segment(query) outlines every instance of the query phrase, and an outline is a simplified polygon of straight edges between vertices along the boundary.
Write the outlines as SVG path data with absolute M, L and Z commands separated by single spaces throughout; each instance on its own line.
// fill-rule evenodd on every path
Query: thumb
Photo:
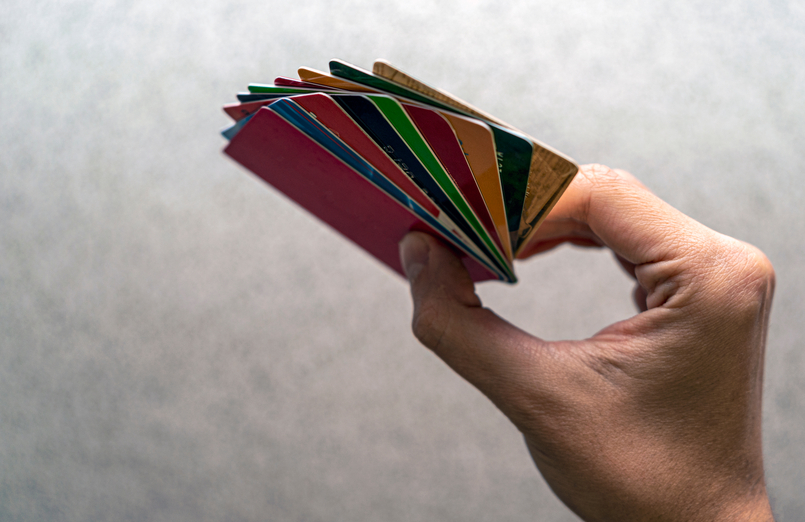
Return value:
M 511 418 L 524 389 L 532 389 L 540 384 L 550 386 L 550 375 L 558 362 L 556 357 L 551 354 L 550 345 L 524 332 L 482 307 L 469 274 L 455 255 L 431 236 L 417 232 L 411 232 L 399 244 L 401 263 L 410 281 L 414 307 L 412 327 L 416 337 L 455 371 L 485 394 Z

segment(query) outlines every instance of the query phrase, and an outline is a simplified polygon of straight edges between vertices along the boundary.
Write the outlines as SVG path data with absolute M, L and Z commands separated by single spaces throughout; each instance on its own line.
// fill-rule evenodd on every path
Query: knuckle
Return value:
M 415 309 L 412 322 L 412 330 L 416 338 L 424 345 L 434 350 L 438 347 L 447 329 L 450 322 L 450 313 L 434 299 L 427 299 L 417 305 Z
M 740 243 L 741 249 L 734 261 L 736 273 L 736 281 L 747 289 L 751 295 L 760 293 L 765 294 L 773 289 L 775 278 L 775 273 L 771 263 L 762 251 L 751 245 L 744 243 Z
M 735 311 L 742 311 L 756 313 L 758 307 L 765 308 L 764 304 L 769 302 L 773 293 L 775 282 L 775 271 L 770 261 L 762 251 L 751 245 L 722 235 L 724 239 L 719 248 L 713 249 L 708 261 L 712 284 L 711 288 L 716 290 L 712 296 L 723 303 L 727 302 L 732 304 Z
M 636 189 L 649 191 L 634 175 L 623 169 L 613 169 L 607 166 L 600 164 L 589 164 L 581 167 L 577 177 L 579 183 L 588 185 L 591 188 L 603 189 L 620 191 L 627 190 L 632 191 Z
M 620 179 L 618 172 L 602 164 L 595 163 L 581 166 L 577 175 L 578 182 L 593 185 L 597 185 L 609 181 Z
M 594 184 L 607 183 L 619 183 L 623 182 L 632 183 L 639 183 L 635 177 L 627 171 L 622 169 L 613 169 L 605 165 L 595 163 L 584 165 L 580 168 L 579 174 L 583 180 Z

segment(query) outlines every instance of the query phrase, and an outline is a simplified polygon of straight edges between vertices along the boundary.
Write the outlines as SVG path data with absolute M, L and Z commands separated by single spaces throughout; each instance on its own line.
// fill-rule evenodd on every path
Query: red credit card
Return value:
M 267 106 L 281 98 L 277 98 L 273 99 L 250 102 L 228 104 L 223 106 L 223 110 L 232 118 L 236 121 L 239 121 L 258 111 L 262 106 Z
M 266 108 L 258 111 L 225 148 L 225 153 L 401 275 L 403 271 L 399 260 L 398 243 L 410 230 L 419 230 L 438 236 L 437 232 L 417 217 L 413 213 L 277 114 Z M 475 282 L 499 278 L 473 259 L 465 256 L 461 259 Z
M 290 78 L 284 77 L 277 77 L 274 81 L 275 86 L 290 87 L 303 88 L 320 89 L 323 87 L 320 85 Z M 333 86 L 327 89 L 335 89 Z
M 461 193 L 493 240 L 504 253 L 503 241 L 499 237 L 494 224 L 460 144 L 451 126 L 445 118 L 437 111 L 411 104 L 403 103 L 404 108 L 430 146 L 442 165 L 453 180 Z M 504 239 L 508 241 L 508 236 Z
M 441 211 L 413 182 L 399 167 L 332 98 L 325 94 L 313 94 L 309 95 L 294 96 L 293 101 L 314 116 L 318 122 L 337 134 L 339 138 L 399 188 L 423 207 L 429 213 L 438 218 Z

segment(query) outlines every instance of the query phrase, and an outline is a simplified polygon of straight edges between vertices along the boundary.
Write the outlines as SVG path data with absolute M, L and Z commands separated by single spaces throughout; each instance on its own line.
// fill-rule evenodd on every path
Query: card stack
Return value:
M 221 133 L 230 141 L 224 152 L 394 270 L 402 274 L 397 245 L 408 231 L 419 230 L 432 234 L 453 247 L 475 282 L 496 279 L 515 283 L 513 261 L 579 170 L 572 160 L 501 121 L 447 93 L 428 86 L 383 61 L 375 62 L 372 73 L 334 59 L 327 73 L 300 67 L 298 79 L 278 77 L 272 85 L 251 84 L 247 93 L 237 94 L 238 102 L 223 108 L 236 122 Z

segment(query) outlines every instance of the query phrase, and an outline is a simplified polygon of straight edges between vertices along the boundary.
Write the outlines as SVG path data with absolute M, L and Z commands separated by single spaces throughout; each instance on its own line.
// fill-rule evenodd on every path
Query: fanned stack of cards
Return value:
M 402 270 L 398 255 L 398 243 L 411 229 L 430 233 L 455 248 L 474 281 L 495 279 L 515 283 L 513 261 L 579 170 L 571 159 L 448 93 L 432 88 L 383 61 L 375 62 L 372 73 L 337 60 L 329 62 L 330 73 L 300 67 L 298 79 L 277 77 L 272 85 L 254 84 L 237 96 L 239 102 L 223 107 L 236 123 L 222 132 L 230 142 L 224 152 L 400 274 Z

